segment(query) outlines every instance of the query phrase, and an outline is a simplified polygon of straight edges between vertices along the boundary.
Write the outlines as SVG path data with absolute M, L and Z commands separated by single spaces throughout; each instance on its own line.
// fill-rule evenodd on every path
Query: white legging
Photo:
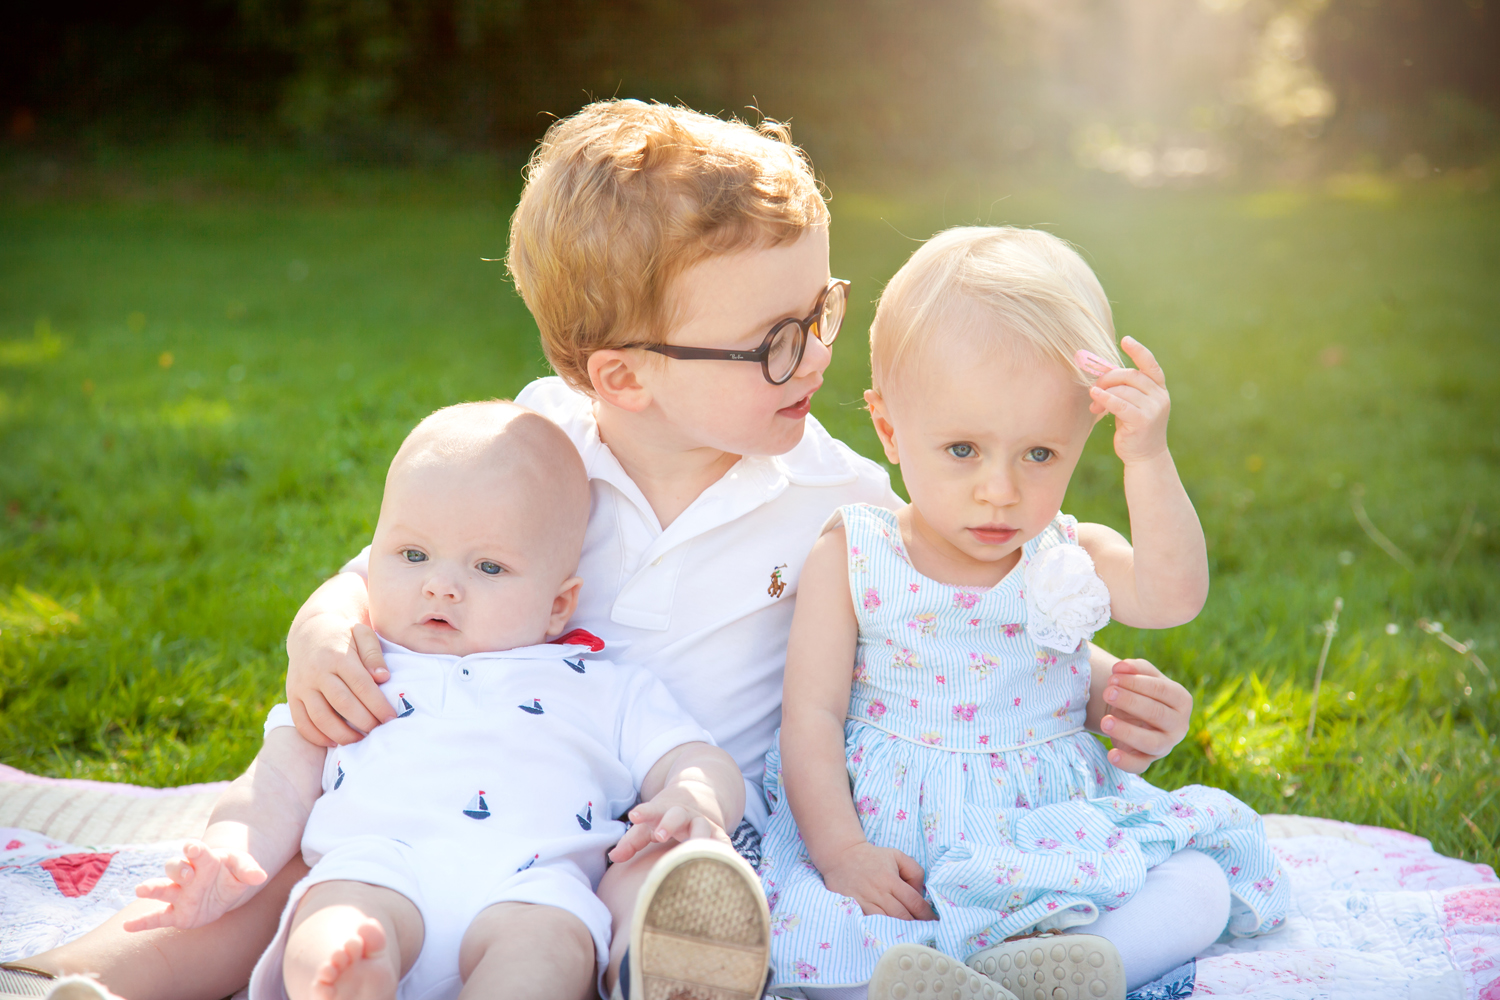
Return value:
M 1101 914 L 1094 923 L 1074 929 L 1078 932 L 1097 935 L 1112 941 L 1122 957 L 1128 988 L 1132 990 L 1151 982 L 1197 955 L 1216 941 L 1229 921 L 1231 898 L 1227 879 L 1219 865 L 1205 854 L 1191 849 L 1179 851 L 1148 872 L 1142 886 L 1126 904 L 1111 912 Z M 868 992 L 864 986 L 822 987 L 803 985 L 800 989 L 809 1000 L 864 1000 Z

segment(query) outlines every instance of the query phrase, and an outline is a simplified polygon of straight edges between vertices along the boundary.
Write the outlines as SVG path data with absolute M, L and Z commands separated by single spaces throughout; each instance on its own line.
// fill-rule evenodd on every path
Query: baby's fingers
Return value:
M 1165 386 L 1165 376 L 1161 367 L 1150 350 L 1130 336 L 1125 336 L 1121 342 L 1121 346 L 1129 357 L 1134 361 L 1138 369 L 1160 386 Z
M 651 843 L 651 837 L 654 827 L 638 824 L 631 827 L 608 854 L 609 859 L 616 863 L 627 861 L 642 849 Z
M 225 860 L 225 868 L 236 880 L 248 886 L 255 886 L 265 882 L 269 875 L 249 856 L 236 853 L 230 853 Z
M 139 899 L 154 899 L 170 903 L 178 899 L 183 891 L 183 887 L 168 877 L 146 881 L 136 886 L 135 893 Z
M 175 923 L 171 918 L 174 910 L 169 906 L 158 910 L 125 920 L 122 926 L 125 931 L 135 933 L 165 927 L 175 927 Z

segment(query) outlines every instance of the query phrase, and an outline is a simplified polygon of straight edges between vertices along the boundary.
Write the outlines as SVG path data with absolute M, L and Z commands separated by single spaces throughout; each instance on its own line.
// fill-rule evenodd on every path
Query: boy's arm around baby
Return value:
M 126 931 L 142 931 L 160 927 L 192 928 L 205 925 L 248 900 L 272 873 L 280 871 L 298 849 L 311 807 L 321 793 L 321 777 L 326 751 L 305 741 L 291 727 L 272 728 L 254 762 L 217 800 L 201 840 L 189 840 L 184 846 L 184 855 L 166 864 L 167 877 L 146 882 L 137 888 L 137 896 L 167 903 L 162 909 L 125 923 Z

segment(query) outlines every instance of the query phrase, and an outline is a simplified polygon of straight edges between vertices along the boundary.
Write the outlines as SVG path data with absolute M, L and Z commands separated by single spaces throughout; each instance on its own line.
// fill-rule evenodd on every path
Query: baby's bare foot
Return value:
M 311 995 L 316 1000 L 372 1000 L 395 997 L 398 981 L 397 971 L 386 952 L 386 935 L 380 923 L 373 919 L 366 919 L 359 924 L 351 936 L 333 951 L 327 962 L 318 969 L 314 976 Z

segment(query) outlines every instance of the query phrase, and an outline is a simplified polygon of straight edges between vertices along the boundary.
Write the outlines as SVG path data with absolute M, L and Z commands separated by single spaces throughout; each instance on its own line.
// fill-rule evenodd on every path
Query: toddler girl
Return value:
M 1209 586 L 1204 536 L 1166 445 L 1168 398 L 1161 369 L 1144 345 L 1124 339 L 1137 370 L 1118 367 L 1109 305 L 1093 273 L 1063 241 L 1037 230 L 962 227 L 935 236 L 891 279 L 871 332 L 873 387 L 865 396 L 889 460 L 900 463 L 912 503 L 896 513 L 866 505 L 841 507 L 806 562 L 788 653 L 781 733 L 767 763 L 766 793 L 773 806 L 760 869 L 773 912 L 773 993 L 809 996 L 869 981 L 871 998 L 932 989 L 951 996 L 1103 997 L 1149 982 L 1220 937 L 1264 933 L 1282 922 L 1288 891 L 1254 812 L 1225 792 L 1195 785 L 1167 793 L 1111 765 L 1102 746 L 1083 730 L 1089 683 L 1087 640 L 1111 618 L 1145 629 L 1183 625 L 1200 611 Z M 1108 526 L 1078 523 L 1058 510 L 1094 422 L 1112 413 L 1135 546 Z M 1006 940 L 1027 933 L 1046 935 L 1092 923 L 1095 934 Z

